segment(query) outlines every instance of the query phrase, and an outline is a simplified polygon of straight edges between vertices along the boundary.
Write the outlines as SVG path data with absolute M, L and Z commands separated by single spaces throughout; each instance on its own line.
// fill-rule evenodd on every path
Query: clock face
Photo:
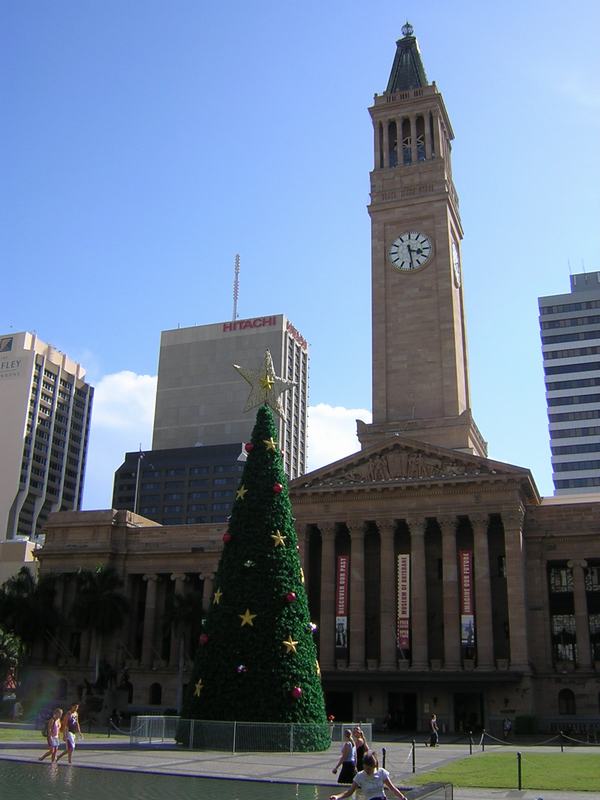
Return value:
M 404 271 L 408 271 L 416 269 L 425 265 L 432 255 L 432 246 L 430 238 L 424 234 L 414 231 L 401 234 L 392 244 L 389 250 L 389 258 L 393 266 L 399 270 Z
M 455 284 L 458 288 L 461 284 L 461 277 L 460 256 L 457 244 L 453 239 L 451 244 L 452 254 L 452 262 L 454 274 L 454 278 Z

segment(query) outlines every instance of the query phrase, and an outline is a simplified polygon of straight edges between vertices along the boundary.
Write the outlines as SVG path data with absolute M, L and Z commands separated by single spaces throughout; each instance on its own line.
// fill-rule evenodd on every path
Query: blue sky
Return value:
M 150 444 L 160 330 L 230 318 L 234 255 L 241 253 L 240 316 L 285 313 L 311 344 L 310 403 L 314 409 L 309 454 L 312 467 L 358 449 L 352 436 L 358 410 L 370 408 L 370 227 L 367 209 L 373 131 L 367 110 L 374 93 L 384 91 L 403 22 L 408 17 L 415 27 L 427 73 L 443 92 L 455 133 L 453 163 L 464 228 L 463 265 L 474 416 L 489 445 L 490 457 L 531 468 L 541 493 L 552 494 L 552 488 L 536 297 L 569 291 L 569 272 L 600 269 L 600 49 L 597 45 L 600 5 L 592 0 L 574 3 L 542 2 L 355 2 L 203 0 L 4 1 L 0 8 L 0 89 L 5 118 L 0 135 L 0 243 L 2 302 L 0 332 L 31 330 L 82 362 L 97 390 L 84 503 L 87 508 L 109 506 L 113 473 L 126 451 Z

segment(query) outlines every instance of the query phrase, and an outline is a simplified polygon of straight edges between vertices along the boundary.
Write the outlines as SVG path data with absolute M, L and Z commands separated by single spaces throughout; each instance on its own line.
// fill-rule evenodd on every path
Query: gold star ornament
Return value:
M 265 353 L 263 366 L 257 370 L 251 370 L 235 364 L 233 366 L 250 385 L 251 389 L 244 411 L 267 404 L 285 421 L 285 415 L 281 395 L 294 386 L 295 382 L 276 376 L 271 354 L 268 349 Z
M 292 653 L 297 654 L 297 649 L 298 641 L 292 640 L 291 635 L 285 640 L 281 643 L 286 647 L 286 653 Z
M 275 452 L 277 449 L 277 444 L 272 437 L 271 438 L 267 440 L 263 440 L 264 445 L 265 444 L 267 451 L 271 451 Z
M 279 530 L 276 530 L 274 534 L 271 534 L 271 537 L 274 541 L 274 547 L 281 546 L 285 546 L 285 541 L 287 537 L 283 536 Z
M 241 624 L 242 627 L 246 625 L 253 626 L 253 620 L 258 614 L 252 614 L 248 607 L 243 615 L 238 615 L 242 621 Z
M 236 500 L 240 499 L 243 500 L 248 492 L 248 488 L 247 490 L 243 484 L 237 489 L 236 494 Z
M 199 697 L 204 686 L 201 678 L 199 678 L 195 685 L 194 692 L 194 696 Z
M 219 587 L 215 592 L 213 598 L 213 604 L 215 605 L 219 605 L 222 597 L 223 593 Z

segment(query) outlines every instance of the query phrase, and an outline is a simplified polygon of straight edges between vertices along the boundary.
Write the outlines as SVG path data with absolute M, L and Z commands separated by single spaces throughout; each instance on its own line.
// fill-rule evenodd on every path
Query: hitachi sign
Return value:
M 277 317 L 275 316 L 269 316 L 243 320 L 236 320 L 231 322 L 223 323 L 223 332 L 235 331 L 253 328 L 260 328 L 264 327 L 275 326 Z

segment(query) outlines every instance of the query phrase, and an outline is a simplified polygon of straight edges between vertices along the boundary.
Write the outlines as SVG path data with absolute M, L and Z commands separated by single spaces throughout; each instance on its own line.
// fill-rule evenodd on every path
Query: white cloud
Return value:
M 111 508 L 114 473 L 123 462 L 125 453 L 140 448 L 149 449 L 151 445 L 157 376 L 139 375 L 131 371 L 123 371 L 103 376 L 95 387 L 85 483 L 83 508 L 88 509 Z
M 353 409 L 321 403 L 308 408 L 308 471 L 313 470 L 349 455 L 359 450 L 360 445 L 356 436 L 356 420 L 361 419 L 368 423 L 372 422 L 371 412 L 365 409 Z
M 157 380 L 157 376 L 139 375 L 129 370 L 103 376 L 96 385 L 85 482 L 84 509 L 110 508 L 112 501 L 112 491 L 115 470 L 123 463 L 125 453 L 140 448 L 147 450 L 151 448 L 152 430 Z M 360 446 L 356 437 L 356 418 L 371 422 L 371 413 L 365 409 L 353 409 L 321 403 L 308 408 L 308 469 L 313 470 L 358 451 Z

